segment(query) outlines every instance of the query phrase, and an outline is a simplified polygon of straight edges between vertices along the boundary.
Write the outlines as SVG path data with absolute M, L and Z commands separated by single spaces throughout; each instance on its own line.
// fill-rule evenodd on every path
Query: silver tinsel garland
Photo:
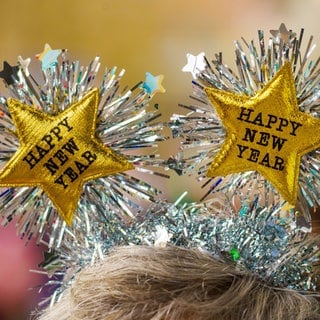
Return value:
M 197 204 L 188 204 L 180 205 L 181 198 L 174 204 L 160 202 L 151 206 L 143 219 L 127 225 L 120 219 L 111 219 L 112 223 L 97 223 L 88 227 L 86 236 L 82 233 L 73 241 L 64 241 L 62 246 L 56 251 L 49 254 L 42 265 L 42 271 L 37 271 L 46 274 L 51 278 L 45 286 L 53 290 L 52 295 L 43 301 L 43 305 L 49 303 L 53 304 L 58 301 L 64 290 L 72 284 L 78 271 L 100 260 L 111 250 L 116 246 L 131 245 L 142 245 L 161 246 L 172 245 L 198 249 L 210 253 L 214 258 L 229 264 L 234 264 L 237 268 L 251 273 L 270 286 L 298 290 L 306 294 L 317 294 L 319 282 L 319 272 L 320 252 L 319 243 L 312 240 L 310 233 L 310 227 L 303 217 L 296 216 L 294 209 L 284 210 L 284 206 L 280 203 L 270 208 L 260 208 L 257 201 L 236 208 L 225 197 L 221 197 Z

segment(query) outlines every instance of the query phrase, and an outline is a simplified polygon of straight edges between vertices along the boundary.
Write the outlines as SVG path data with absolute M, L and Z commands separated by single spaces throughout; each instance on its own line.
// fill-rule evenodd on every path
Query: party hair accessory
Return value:
M 204 186 L 210 186 L 203 199 L 214 191 L 228 190 L 244 201 L 250 196 L 260 195 L 261 204 L 276 203 L 284 199 L 294 206 L 299 202 L 305 202 L 312 207 L 318 207 L 320 184 L 318 172 L 320 138 L 319 101 L 319 61 L 311 60 L 310 56 L 315 47 L 310 36 L 305 53 L 302 50 L 303 28 L 298 36 L 282 24 L 278 30 L 271 30 L 271 37 L 266 39 L 262 30 L 258 32 L 258 44 L 241 39 L 243 43 L 235 40 L 236 72 L 223 62 L 221 53 L 216 55 L 210 63 L 203 53 L 191 59 L 187 54 L 188 62 L 183 71 L 191 72 L 194 78 L 193 83 L 192 105 L 179 105 L 190 112 L 186 115 L 172 115 L 171 126 L 174 136 L 182 138 L 181 151 L 169 160 L 169 166 L 180 174 L 189 174 L 205 181 Z
M 99 57 L 94 58 L 88 67 L 82 67 L 78 61 L 69 61 L 67 50 L 53 49 L 46 43 L 43 53 L 36 55 L 38 71 L 34 73 L 29 70 L 31 59 L 18 58 L 18 66 L 10 66 L 6 61 L 0 75 L 6 84 L 9 98 L 1 97 L 0 101 L 1 119 L 0 159 L 2 168 L 0 174 L 2 223 L 6 224 L 16 217 L 18 231 L 21 236 L 29 238 L 35 235 L 38 243 L 44 243 L 50 247 L 57 247 L 66 233 L 73 238 L 74 230 L 83 229 L 91 221 L 96 221 L 106 210 L 114 215 L 133 217 L 143 211 L 143 206 L 159 199 L 161 191 L 144 180 L 147 174 L 169 177 L 160 170 L 164 163 L 155 152 L 158 142 L 166 140 L 162 133 L 163 124 L 157 120 L 160 115 L 157 108 L 147 110 L 152 97 L 158 92 L 164 92 L 162 85 L 163 76 L 154 76 L 148 72 L 145 81 L 139 83 L 131 89 L 120 87 L 120 81 L 126 71 L 117 72 L 117 68 L 105 69 L 101 82 L 96 80 L 100 66 Z
M 85 72 L 74 62 L 70 64 L 66 51 L 52 50 L 48 45 L 39 56 L 45 80 L 44 90 L 37 84 L 28 69 L 29 60 L 20 60 L 20 68 L 5 66 L 2 75 L 16 100 L 2 100 L 6 137 L 13 143 L 7 161 L 24 146 L 25 141 L 34 141 L 32 129 L 26 133 L 21 129 L 27 125 L 25 118 L 29 118 L 36 126 L 53 121 L 51 141 L 47 132 L 42 132 L 40 138 L 48 147 L 55 146 L 64 129 L 68 141 L 59 148 L 69 153 L 78 151 L 70 139 L 82 141 L 85 148 L 100 148 L 102 155 L 117 163 L 116 173 L 100 178 L 98 169 L 96 179 L 88 180 L 84 187 L 70 228 L 56 211 L 53 218 L 60 222 L 53 225 L 50 235 L 49 249 L 38 273 L 49 275 L 49 280 L 43 288 L 51 290 L 51 295 L 42 303 L 52 305 L 60 299 L 65 289 L 71 286 L 79 271 L 104 258 L 113 247 L 126 245 L 177 246 L 197 249 L 210 254 L 214 258 L 258 278 L 267 286 L 298 291 L 306 295 L 319 295 L 319 239 L 311 235 L 310 221 L 291 204 L 298 193 L 298 206 L 304 209 L 305 199 L 312 205 L 317 204 L 318 174 L 307 175 L 316 168 L 317 154 L 317 139 L 309 133 L 313 130 L 317 131 L 317 96 L 316 83 L 317 66 L 304 68 L 306 62 L 298 62 L 302 36 L 297 40 L 296 35 L 283 26 L 273 31 L 266 51 L 263 35 L 260 31 L 261 56 L 257 54 L 253 43 L 248 45 L 251 63 L 237 42 L 237 63 L 240 73 L 238 78 L 222 62 L 221 55 L 214 60 L 215 72 L 202 52 L 198 57 L 188 57 L 188 66 L 183 68 L 197 78 L 194 97 L 199 105 L 187 107 L 191 112 L 187 116 L 173 115 L 171 125 L 174 135 L 186 138 L 180 153 L 165 163 L 149 155 L 139 156 L 125 151 L 144 146 L 151 147 L 165 138 L 161 136 L 162 123 L 152 124 L 157 115 L 156 111 L 146 112 L 145 107 L 154 93 L 164 91 L 161 85 L 162 77 L 148 74 L 145 82 L 135 87 L 140 92 L 132 97 L 132 89 L 118 96 L 118 85 L 114 71 L 106 73 L 99 91 L 91 86 L 98 64 L 97 58 Z M 209 192 L 215 191 L 215 197 L 197 204 L 182 204 L 183 195 L 173 204 L 156 199 L 158 191 L 142 181 L 128 175 L 127 169 L 138 168 L 145 172 L 144 164 L 155 167 L 166 165 L 179 173 L 192 172 L 197 168 L 201 180 L 209 169 L 214 174 L 225 162 L 229 170 L 234 165 L 243 165 L 241 157 L 254 143 L 257 136 L 261 136 L 257 142 L 270 155 L 261 159 L 266 170 L 245 171 L 232 178 L 211 177 L 208 183 L 212 183 Z M 45 210 L 44 216 L 34 209 L 44 205 L 46 194 L 28 186 L 13 198 L 13 189 L 7 188 L 1 196 L 6 200 L 4 215 L 10 221 L 12 214 L 7 213 L 11 205 L 15 215 L 22 219 L 30 235 L 41 220 L 40 229 L 35 229 L 41 236 L 53 217 Z M 37 166 L 40 153 L 46 156 L 46 150 L 35 141 L 32 150 L 22 157 L 28 166 Z M 142 198 L 153 202 L 146 211 L 133 214 L 130 208 L 140 208 L 136 202 Z M 250 145 L 238 148 L 238 120 L 246 125 L 241 130 Z M 310 146 L 299 140 L 288 141 L 307 128 Z M 46 162 L 45 170 L 53 171 L 57 170 L 53 154 Z M 187 149 L 201 152 L 188 158 L 184 153 Z M 99 151 L 83 149 L 81 155 L 89 150 L 91 161 Z M 73 123 L 69 121 L 70 113 L 77 114 L 79 108 L 81 112 Z M 284 162 L 277 160 L 284 145 L 288 146 L 283 156 Z M 81 161 L 74 159 L 77 170 L 85 170 Z M 72 128 L 80 123 L 77 136 L 71 136 Z M 268 171 L 276 170 L 282 183 L 277 184 L 276 175 Z M 256 125 L 271 131 L 257 131 Z M 22 141 L 18 146 L 14 130 Z M 14 114 L 12 123 L 7 104 Z M 240 158 L 234 154 L 237 149 L 241 151 Z M 278 171 L 285 171 L 288 176 L 280 175 Z M 295 175 L 300 164 L 299 179 Z M 28 219 L 24 220 L 22 212 L 26 212 Z M 150 171 L 160 176 L 165 176 L 157 171 Z M 84 114 L 94 120 L 83 119 Z M 309 179 L 307 190 L 305 177 Z M 22 160 L 18 158 L 12 165 Z M 213 108 L 210 101 L 218 107 Z M 229 107 L 230 115 L 225 113 Z M 51 211 L 57 210 L 49 205 Z M 301 150 L 308 152 L 304 156 Z
M 43 289 L 51 291 L 51 295 L 41 303 L 52 305 L 59 300 L 65 289 L 72 285 L 75 277 L 79 271 L 103 258 L 113 247 L 130 245 L 165 246 L 171 245 L 189 248 L 195 248 L 208 253 L 214 258 L 224 263 L 233 265 L 238 269 L 258 278 L 266 285 L 283 289 L 296 290 L 304 294 L 318 295 L 319 277 L 319 263 L 320 256 L 319 239 L 313 238 L 310 233 L 310 224 L 292 208 L 288 207 L 285 211 L 283 204 L 262 208 L 258 205 L 258 201 L 252 202 L 249 207 L 245 205 L 237 207 L 233 204 L 222 193 L 213 199 L 197 204 L 182 204 L 182 197 L 173 204 L 163 202 L 151 205 L 143 220 L 137 220 L 129 225 L 120 220 L 112 219 L 112 224 L 107 223 L 101 228 L 92 227 L 84 238 L 76 237 L 76 241 L 70 238 L 58 250 L 48 253 L 39 272 L 47 274 L 50 278 Z

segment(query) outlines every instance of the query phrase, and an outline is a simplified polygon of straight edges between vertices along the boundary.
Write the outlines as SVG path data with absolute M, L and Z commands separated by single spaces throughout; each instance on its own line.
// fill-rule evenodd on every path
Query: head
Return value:
M 196 249 L 188 249 L 172 246 L 161 248 L 140 246 L 118 247 L 98 264 L 87 268 L 80 272 L 71 288 L 66 291 L 59 302 L 40 316 L 40 320 L 127 320 L 131 319 L 148 320 L 201 320 L 270 319 L 274 320 L 281 319 L 320 319 L 319 304 L 315 298 L 301 294 L 295 291 L 274 288 L 267 285 L 248 273 L 237 270 L 232 264 L 228 265 L 213 258 L 209 254 Z

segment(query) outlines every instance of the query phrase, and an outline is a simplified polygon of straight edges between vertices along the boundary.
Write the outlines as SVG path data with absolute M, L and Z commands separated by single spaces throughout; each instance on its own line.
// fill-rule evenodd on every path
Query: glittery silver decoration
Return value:
M 53 289 L 52 295 L 42 302 L 52 304 L 56 302 L 67 287 L 71 285 L 78 271 L 99 260 L 111 249 L 116 246 L 131 245 L 140 245 L 161 246 L 172 245 L 198 249 L 208 252 L 215 258 L 229 264 L 234 264 L 237 268 L 250 272 L 268 285 L 302 291 L 306 294 L 316 294 L 320 278 L 319 272 L 320 254 L 319 244 L 312 240 L 310 233 L 310 225 L 290 207 L 285 211 L 282 203 L 266 208 L 262 208 L 258 205 L 258 201 L 248 202 L 237 208 L 226 198 L 222 196 L 199 204 L 179 204 L 180 199 L 174 204 L 160 202 L 151 206 L 143 219 L 127 224 L 120 219 L 114 219 L 108 214 L 94 225 L 88 221 L 86 234 L 77 235 L 73 241 L 64 241 L 62 246 L 56 251 L 51 253 L 43 263 L 41 272 L 49 275 L 50 279 L 46 286 Z M 108 221 L 112 221 L 104 224 L 103 220 Z
M 229 192 L 230 197 L 240 197 L 240 202 L 260 196 L 260 205 L 278 204 L 281 199 L 278 193 L 265 178 L 255 172 L 248 172 L 230 175 L 224 178 L 216 177 L 208 179 L 205 174 L 224 141 L 225 131 L 218 115 L 212 106 L 204 91 L 204 87 L 211 87 L 239 94 L 254 95 L 269 82 L 282 65 L 288 60 L 292 63 L 297 93 L 297 99 L 300 110 L 317 118 L 320 116 L 320 57 L 313 60 L 311 56 L 316 45 L 312 44 L 312 35 L 305 46 L 303 42 L 304 29 L 297 34 L 287 29 L 283 23 L 279 29 L 270 31 L 271 37 L 265 37 L 264 32 L 258 30 L 258 42 L 242 40 L 234 42 L 236 71 L 232 70 L 223 61 L 221 53 L 215 55 L 210 62 L 203 53 L 196 56 L 188 54 L 188 63 L 182 70 L 191 72 L 194 79 L 192 83 L 193 89 L 191 105 L 179 104 L 186 111 L 186 115 L 176 114 L 172 116 L 170 126 L 174 136 L 182 139 L 180 151 L 177 155 L 168 160 L 168 166 L 181 175 L 185 174 L 196 176 L 198 180 L 202 182 L 205 189 L 202 200 L 208 197 L 211 193 L 220 191 Z M 320 151 L 316 150 L 303 156 L 300 169 L 298 202 L 302 203 L 301 208 L 307 217 L 308 213 L 307 207 L 318 207 L 320 203 L 320 177 L 319 173 L 320 157 Z
M 144 88 L 144 82 L 140 82 L 131 89 L 121 88 L 120 83 L 125 71 L 118 72 L 116 67 L 104 70 L 102 81 L 97 80 L 100 64 L 98 56 L 86 67 L 81 66 L 79 61 L 70 61 L 67 50 L 53 50 L 46 44 L 44 57 L 40 58 L 42 65 L 38 62 L 34 66 L 35 72 L 29 71 L 30 59 L 19 58 L 18 66 L 12 67 L 6 64 L 0 75 L 3 79 L 8 90 L 8 97 L 19 99 L 23 103 L 34 106 L 49 114 L 55 114 L 79 100 L 94 87 L 98 87 L 100 96 L 96 134 L 100 141 L 117 152 L 125 156 L 135 167 L 134 171 L 117 174 L 90 181 L 84 185 L 83 192 L 75 214 L 72 227 L 67 227 L 46 195 L 39 188 L 0 188 L 0 207 L 3 226 L 15 219 L 19 235 L 28 239 L 35 235 L 38 243 L 42 243 L 51 248 L 58 248 L 65 237 L 72 239 L 79 237 L 75 233 L 86 228 L 87 223 L 98 223 L 100 215 L 111 220 L 128 217 L 132 218 L 141 213 L 145 207 L 158 200 L 161 192 L 144 180 L 147 176 L 168 177 L 162 170 L 163 162 L 155 151 L 159 142 L 167 139 L 162 134 L 163 124 L 157 120 L 160 115 L 156 108 L 146 110 L 154 93 L 148 93 Z M 2 168 L 19 147 L 19 141 L 14 133 L 15 129 L 6 104 L 6 97 L 0 97 L 0 164 Z

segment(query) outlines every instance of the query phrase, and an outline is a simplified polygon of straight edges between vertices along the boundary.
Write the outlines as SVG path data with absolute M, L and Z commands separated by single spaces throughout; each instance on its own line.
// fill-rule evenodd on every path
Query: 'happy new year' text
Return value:
M 265 166 L 280 171 L 284 170 L 285 164 L 285 160 L 280 156 L 282 148 L 288 140 L 288 138 L 296 137 L 298 129 L 303 125 L 300 123 L 270 114 L 265 115 L 261 112 L 255 113 L 253 109 L 241 107 L 241 110 L 237 120 L 251 124 L 251 127 L 246 127 L 242 139 L 243 143 L 237 145 L 239 151 L 238 156 L 239 158 Z M 278 131 L 280 136 L 282 132 L 284 132 L 286 139 L 273 133 Z M 277 152 L 279 154 L 272 157 L 269 151 Z M 254 125 L 254 130 L 252 125 Z
M 68 121 L 68 117 L 66 117 L 45 134 L 41 139 L 23 159 L 29 166 L 30 171 L 34 168 L 45 158 L 46 162 L 42 165 L 48 170 L 48 175 L 50 174 L 54 179 L 54 183 L 59 184 L 65 189 L 66 189 L 70 183 L 74 182 L 96 159 L 97 155 L 88 150 L 84 150 L 79 157 L 75 158 L 80 150 L 78 145 L 73 137 L 65 138 L 65 135 L 73 130 Z M 59 170 L 64 166 L 66 167 L 63 171 Z M 56 175 L 58 172 L 58 178 Z

